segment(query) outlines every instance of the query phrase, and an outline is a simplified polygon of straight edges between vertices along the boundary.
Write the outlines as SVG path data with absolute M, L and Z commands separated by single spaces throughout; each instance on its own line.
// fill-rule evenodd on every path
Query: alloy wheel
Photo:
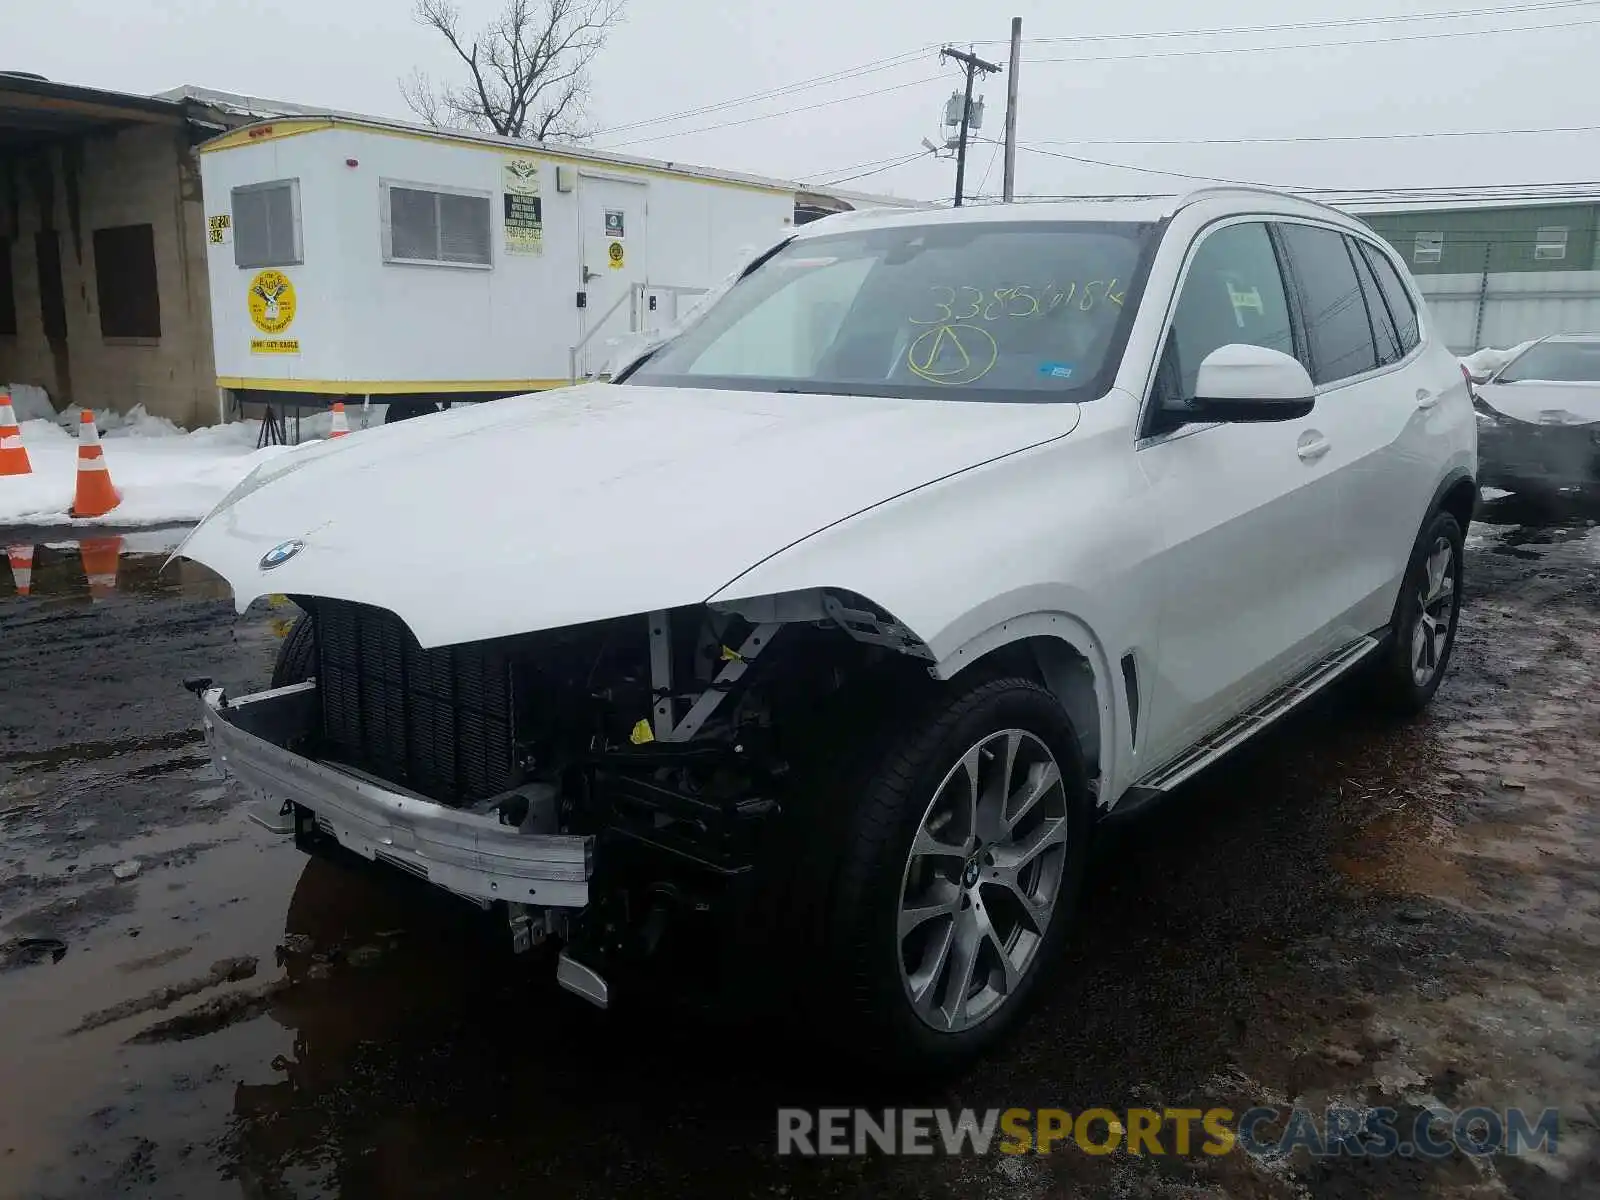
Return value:
M 958 1032 L 988 1021 L 1017 993 L 1043 942 L 1059 896 L 1067 860 L 1068 804 L 1061 768 L 1042 739 L 1023 729 L 1005 729 L 985 736 L 964 752 L 934 792 L 915 834 L 902 879 L 896 932 L 902 982 L 912 1007 L 922 1021 L 940 1032 Z
M 1417 594 L 1411 641 L 1411 663 L 1413 680 L 1418 687 L 1426 687 L 1438 672 L 1456 617 L 1455 595 L 1458 575 L 1456 551 L 1452 542 L 1443 536 L 1435 539 L 1426 561 L 1422 582 Z

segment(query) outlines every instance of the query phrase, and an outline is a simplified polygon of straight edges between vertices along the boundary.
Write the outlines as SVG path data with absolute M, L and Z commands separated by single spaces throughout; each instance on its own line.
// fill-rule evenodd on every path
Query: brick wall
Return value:
M 216 393 L 211 341 L 204 220 L 199 173 L 186 127 L 135 126 L 0 155 L 0 253 L 9 253 L 16 323 L 14 336 L 0 331 L 0 382 L 30 383 L 45 387 L 58 409 L 72 403 L 124 412 L 137 404 L 188 427 L 215 421 Z M 110 275 L 101 280 L 95 259 L 95 230 L 149 224 L 155 259 L 156 295 L 134 297 L 142 312 L 159 305 L 159 336 L 108 336 L 102 326 L 101 293 L 129 282 Z M 60 301 L 66 337 L 53 339 L 45 334 L 50 287 L 41 292 L 38 234 L 54 232 L 61 269 Z

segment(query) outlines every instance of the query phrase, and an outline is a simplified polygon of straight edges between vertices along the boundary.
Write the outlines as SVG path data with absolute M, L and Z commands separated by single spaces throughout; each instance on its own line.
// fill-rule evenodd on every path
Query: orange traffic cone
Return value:
M 81 558 L 93 601 L 102 601 L 107 599 L 116 592 L 118 566 L 122 542 L 122 537 L 83 539 L 80 544 Z
M 330 438 L 338 438 L 349 434 L 349 429 L 343 401 L 336 401 L 332 404 Z
M 112 484 L 92 412 L 84 409 L 80 419 L 76 492 L 70 515 L 74 517 L 98 517 L 114 509 L 121 501 L 120 495 Z
M 34 556 L 34 546 L 13 545 L 7 548 L 7 555 L 13 576 L 17 596 L 28 597 L 31 590 L 31 579 Z
M 11 402 L 9 390 L 0 387 L 0 476 L 26 475 L 31 473 L 31 464 L 21 437 L 21 432 Z

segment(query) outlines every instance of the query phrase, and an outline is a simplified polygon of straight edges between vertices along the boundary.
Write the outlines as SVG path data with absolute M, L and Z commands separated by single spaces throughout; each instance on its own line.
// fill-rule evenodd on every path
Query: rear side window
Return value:
M 1396 329 L 1403 354 L 1409 354 L 1420 341 L 1419 323 L 1416 309 L 1409 292 L 1402 282 L 1396 268 L 1388 256 L 1370 244 L 1358 241 L 1359 248 L 1374 273 Z
M 1306 364 L 1316 384 L 1326 385 L 1376 369 L 1378 359 L 1365 301 L 1343 235 L 1333 230 L 1298 224 L 1285 224 L 1280 226 L 1297 290 L 1302 322 L 1307 334 L 1309 359 Z
M 1371 267 L 1353 239 L 1346 239 L 1348 250 L 1356 267 L 1376 346 L 1379 365 L 1388 365 L 1397 362 L 1404 357 L 1405 352 L 1401 347 L 1397 331 Z

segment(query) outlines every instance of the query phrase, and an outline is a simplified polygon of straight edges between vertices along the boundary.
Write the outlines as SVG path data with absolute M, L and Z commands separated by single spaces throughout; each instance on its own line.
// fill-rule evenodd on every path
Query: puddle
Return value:
M 1387 895 L 1421 895 L 1437 899 L 1466 900 L 1475 898 L 1477 890 L 1464 866 L 1457 860 L 1453 848 L 1457 833 L 1453 822 L 1422 804 L 1409 804 L 1394 812 L 1380 817 L 1365 828 L 1354 846 L 1331 857 L 1333 867 L 1354 883 Z
M 29 1081 L 29 1086 L 0 1089 L 0 1194 L 13 1194 L 38 1168 L 70 1160 L 77 1119 L 106 1096 L 130 1099 L 140 1092 L 139 1081 L 164 1081 L 188 1061 L 163 1061 L 157 1052 L 133 1050 L 127 1043 L 159 1018 L 171 1016 L 208 992 L 248 985 L 226 980 L 184 996 L 182 989 L 222 959 L 255 958 L 266 976 L 276 975 L 274 951 L 282 932 L 282 915 L 303 862 L 277 838 L 235 814 L 221 824 L 170 829 L 87 858 L 76 874 L 81 878 L 120 856 L 147 856 L 144 868 L 135 879 L 114 885 L 126 906 L 88 930 L 32 934 L 65 943 L 65 952 L 0 975 L 0 1078 Z M 206 842 L 214 843 L 181 866 L 165 867 L 156 856 L 162 848 Z M 275 1028 L 258 1051 L 262 1063 L 291 1043 Z M 73 881 L 64 898 L 83 900 L 83 886 Z M 105 1017 L 121 1004 L 133 1010 L 120 1020 Z M 226 1088 L 214 1098 L 226 1104 Z
M 0 751 L 0 764 L 16 765 L 20 769 L 48 770 L 66 765 L 113 758 L 141 751 L 173 749 L 203 741 L 203 733 L 197 728 L 193 730 L 181 730 L 146 738 L 131 738 L 100 742 L 77 742 L 41 751 Z
M 133 904 L 83 937 L 62 936 L 63 954 L 39 937 L 27 963 L 0 976 L 0 1078 L 31 1081 L 29 1087 L 0 1090 L 0 1194 L 71 1191 L 86 1178 L 114 1186 L 127 1166 L 119 1146 L 133 1146 L 161 1169 L 160 1195 L 215 1190 L 220 1165 L 212 1155 L 191 1152 L 214 1144 L 232 1117 L 248 1126 L 238 1152 L 280 1181 L 294 1178 L 296 1159 L 327 1150 L 315 1139 L 279 1163 L 285 1131 L 304 1130 L 308 1107 L 335 1098 L 360 1047 L 385 1044 L 431 1016 L 450 1026 L 463 1020 L 492 1026 L 515 1012 L 507 1036 L 563 997 L 538 996 L 526 963 L 497 950 L 478 910 L 357 864 L 310 859 L 236 812 L 218 826 L 195 826 L 127 843 L 105 857 L 210 839 L 194 859 L 173 867 L 149 866 L 126 888 Z M 99 1136 L 87 1143 L 84 1114 Z
M 48 605 L 69 604 L 91 606 L 129 596 L 180 595 L 204 599 L 228 599 L 232 592 L 219 576 L 199 564 L 180 559 L 163 571 L 163 564 L 182 541 L 186 530 L 172 530 L 61 540 L 54 537 L 35 542 L 11 541 L 3 530 L 0 536 L 10 570 L 10 598 Z M 0 603 L 8 597 L 0 593 Z

